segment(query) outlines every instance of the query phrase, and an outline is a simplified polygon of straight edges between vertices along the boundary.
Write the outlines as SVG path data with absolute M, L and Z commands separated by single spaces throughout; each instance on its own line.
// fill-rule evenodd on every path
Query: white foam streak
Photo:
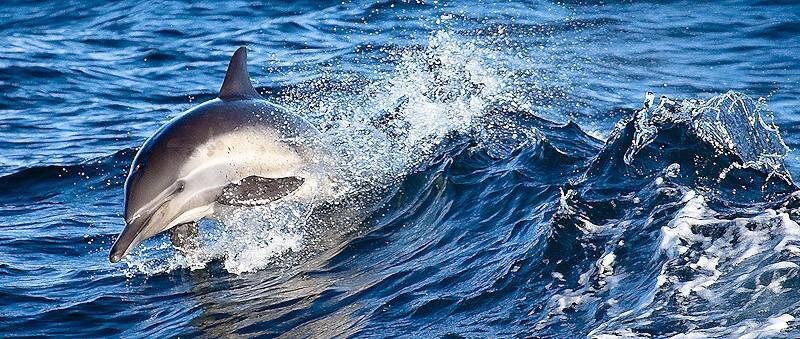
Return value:
M 800 275 L 800 266 L 797 261 L 800 256 L 800 226 L 788 216 L 789 211 L 767 209 L 757 215 L 725 219 L 707 204 L 707 199 L 696 190 L 686 190 L 675 207 L 680 207 L 670 221 L 661 228 L 658 245 L 651 261 L 658 275 L 649 288 L 640 288 L 648 292 L 631 305 L 613 302 L 612 316 L 589 333 L 594 336 L 623 337 L 638 334 L 634 329 L 654 321 L 653 317 L 676 312 L 696 326 L 723 321 L 725 326 L 708 328 L 677 335 L 672 338 L 737 337 L 760 337 L 781 335 L 795 319 L 787 314 L 765 318 L 755 317 L 751 314 L 782 314 L 789 305 L 782 304 L 778 296 L 790 290 L 794 279 Z M 606 280 L 625 279 L 625 268 L 617 277 L 611 270 L 615 258 L 608 258 L 608 251 L 597 263 L 601 281 Z M 716 309 L 729 306 L 730 300 L 746 300 L 732 319 L 729 311 L 722 314 L 729 319 L 719 319 Z M 613 289 L 608 291 L 610 300 L 615 300 Z M 587 280 L 584 284 L 594 283 Z

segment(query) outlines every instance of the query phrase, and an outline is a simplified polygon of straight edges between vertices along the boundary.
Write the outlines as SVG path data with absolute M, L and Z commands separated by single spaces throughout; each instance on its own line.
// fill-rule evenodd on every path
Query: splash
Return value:
M 310 112 L 323 128 L 325 141 L 333 150 L 351 182 L 393 182 L 412 172 L 436 154 L 437 148 L 451 136 L 459 134 L 479 134 L 493 124 L 485 120 L 492 107 L 502 106 L 511 111 L 528 107 L 516 89 L 510 75 L 502 65 L 503 55 L 489 48 L 481 47 L 478 41 L 466 39 L 449 32 L 440 31 L 429 36 L 427 47 L 388 51 L 388 60 L 398 60 L 394 71 L 363 86 L 357 81 L 351 79 L 344 92 L 328 92 L 320 89 L 326 88 L 326 77 L 306 85 L 308 87 L 286 95 L 282 100 L 297 111 Z M 309 98 L 297 93 L 322 92 L 317 96 Z
M 218 214 L 219 222 L 201 222 L 200 245 L 196 251 L 184 253 L 174 250 L 167 239 L 156 240 L 155 245 L 141 246 L 128 258 L 129 274 L 144 273 L 151 275 L 169 272 L 176 269 L 186 268 L 193 270 L 206 268 L 208 264 L 215 260 L 220 260 L 225 270 L 231 273 L 238 274 L 255 271 L 270 266 L 279 266 L 286 261 L 281 259 L 300 252 L 304 249 L 306 233 L 304 226 L 308 225 L 309 216 L 314 204 L 294 201 L 278 201 L 267 205 L 248 208 L 231 208 Z

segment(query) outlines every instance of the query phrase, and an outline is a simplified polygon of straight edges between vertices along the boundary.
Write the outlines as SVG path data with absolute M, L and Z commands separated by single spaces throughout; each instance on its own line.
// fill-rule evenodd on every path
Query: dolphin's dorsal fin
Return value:
M 259 98 L 260 96 L 253 86 L 250 80 L 246 62 L 247 54 L 245 47 L 240 47 L 234 53 L 230 61 L 225 78 L 220 90 L 219 98 L 225 100 L 239 100 L 251 98 Z

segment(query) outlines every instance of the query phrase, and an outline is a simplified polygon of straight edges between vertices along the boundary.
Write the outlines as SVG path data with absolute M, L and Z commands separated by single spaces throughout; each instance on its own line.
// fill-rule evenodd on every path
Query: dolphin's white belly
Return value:
M 291 177 L 303 178 L 303 185 L 282 199 L 289 200 L 313 201 L 322 195 L 328 195 L 333 191 L 332 182 L 322 162 L 323 154 L 313 152 L 302 144 L 302 140 L 292 140 L 280 139 L 277 133 L 269 128 L 251 127 L 212 138 L 197 147 L 190 158 L 181 169 L 181 179 L 197 198 L 209 200 L 207 195 L 219 195 L 224 187 L 232 183 L 238 183 L 245 178 L 252 176 L 277 179 Z M 177 225 L 186 220 L 194 220 L 213 213 L 214 203 L 205 206 L 192 208 L 184 213 L 172 223 Z
M 277 178 L 295 175 L 310 163 L 309 159 L 301 155 L 298 151 L 298 147 L 291 145 L 280 138 L 273 129 L 252 127 L 242 129 L 213 138 L 198 146 L 182 169 L 182 176 L 188 178 L 197 177 L 205 180 L 233 182 L 249 176 L 255 175 L 268 178 Z

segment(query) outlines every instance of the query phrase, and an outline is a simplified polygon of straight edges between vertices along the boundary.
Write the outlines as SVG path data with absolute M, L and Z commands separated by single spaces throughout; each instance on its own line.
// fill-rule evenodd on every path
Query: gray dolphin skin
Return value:
M 171 230 L 173 243 L 178 247 L 181 233 L 196 233 L 196 221 L 213 215 L 215 207 L 222 205 L 237 206 L 253 206 L 300 194 L 314 194 L 315 186 L 321 179 L 315 173 L 321 155 L 315 148 L 314 140 L 318 140 L 319 132 L 305 120 L 262 98 L 251 84 L 246 64 L 246 47 L 241 47 L 233 54 L 218 97 L 190 109 L 163 126 L 143 144 L 133 161 L 125 185 L 124 213 L 125 227 L 111 248 L 109 259 L 112 263 L 120 261 L 139 243 L 164 231 Z

